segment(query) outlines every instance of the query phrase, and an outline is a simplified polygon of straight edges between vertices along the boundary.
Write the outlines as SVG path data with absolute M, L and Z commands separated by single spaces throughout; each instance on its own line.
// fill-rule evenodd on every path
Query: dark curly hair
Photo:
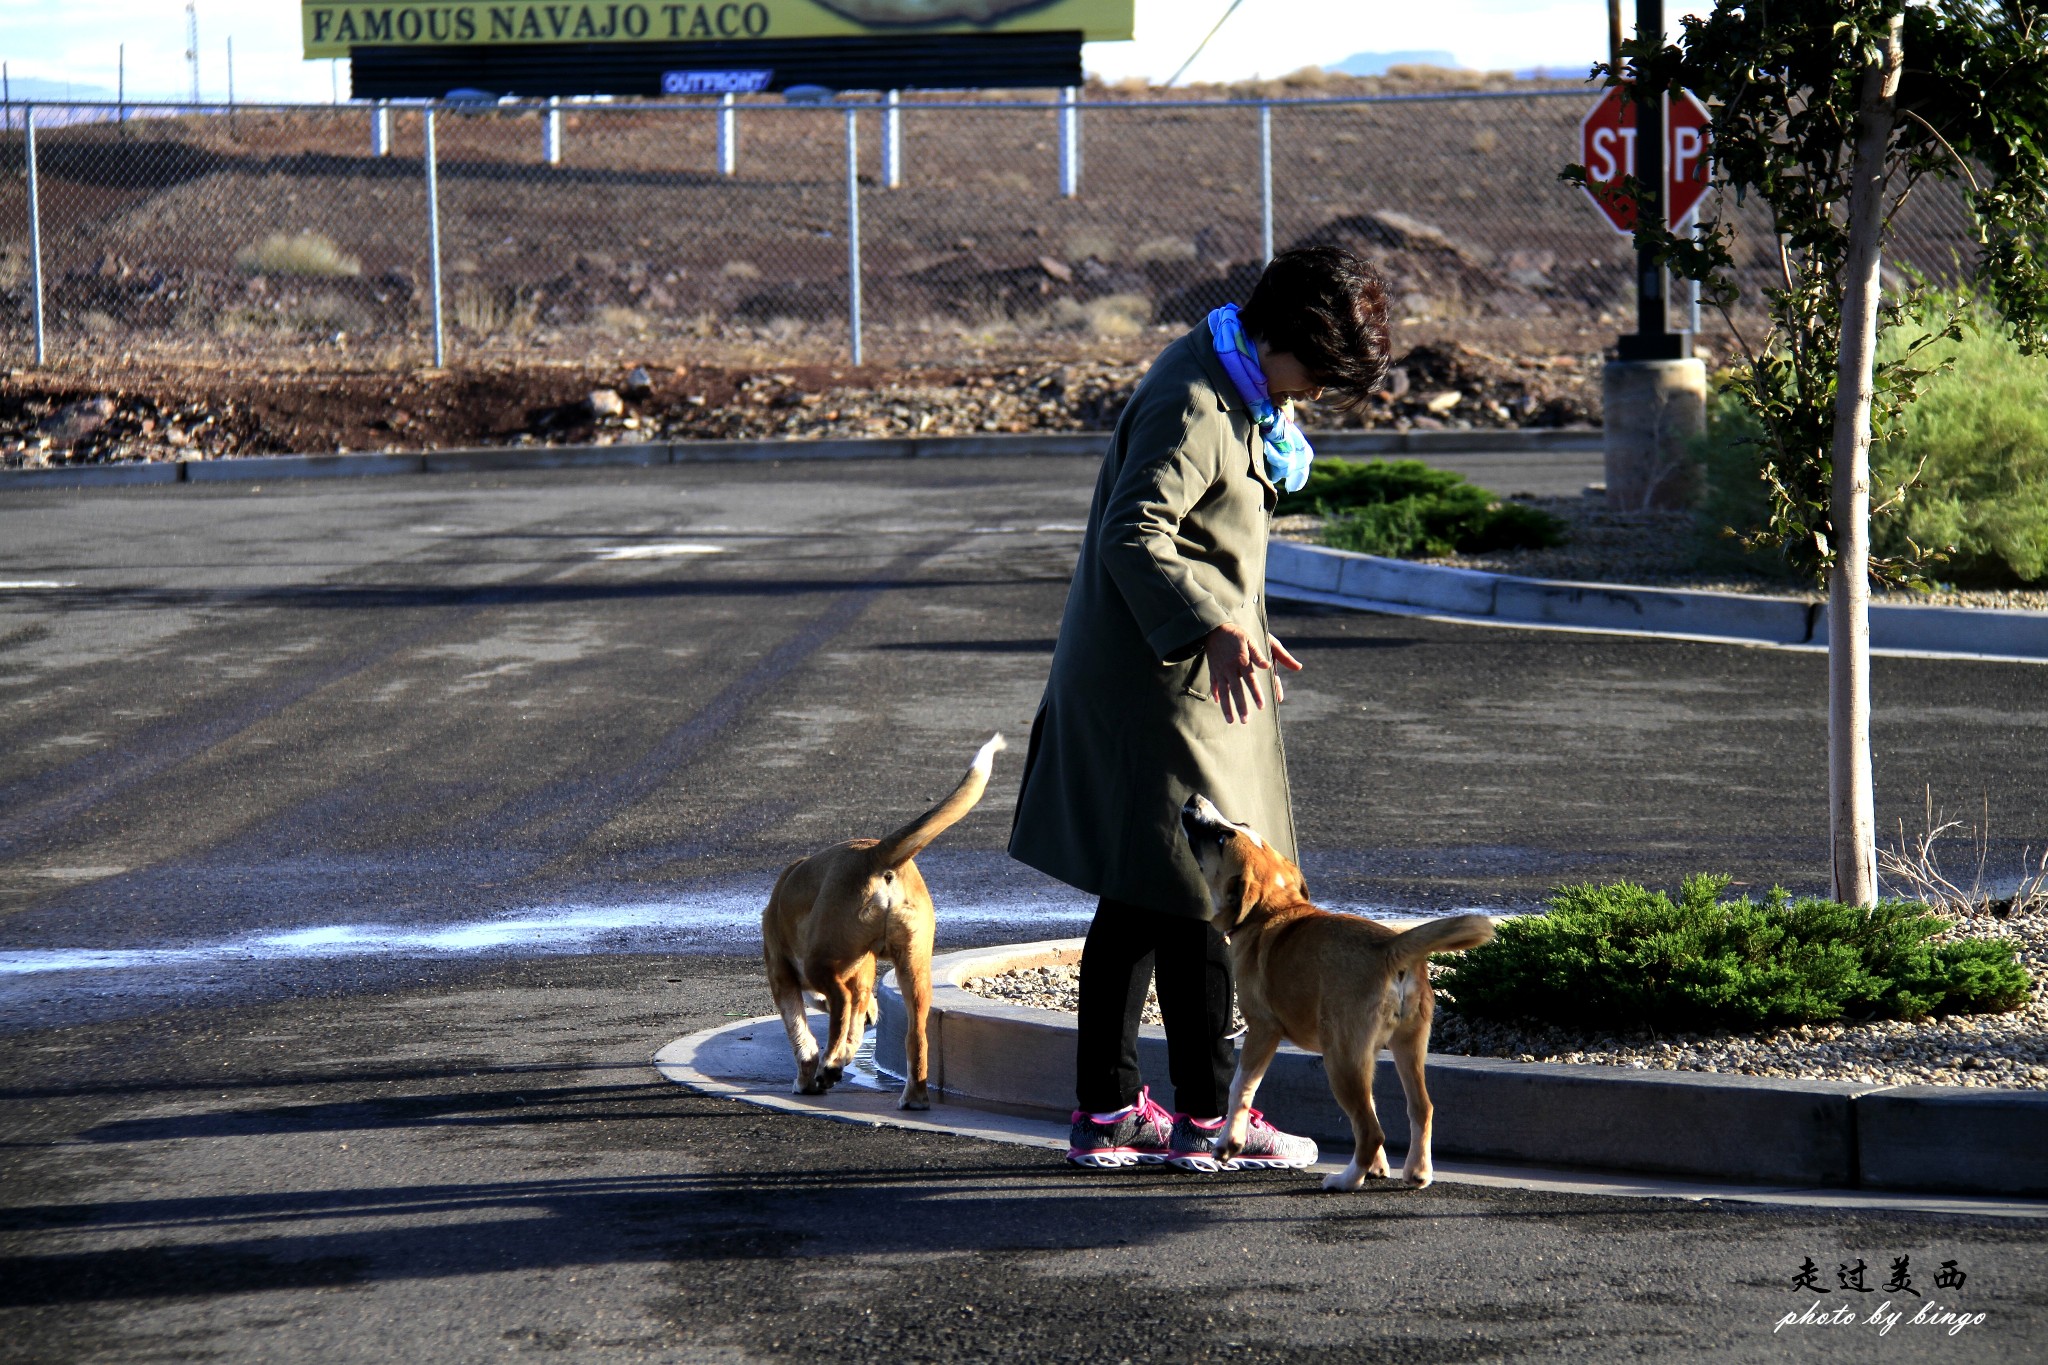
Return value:
M 1384 283 L 1369 262 L 1334 244 L 1298 247 L 1276 255 L 1266 267 L 1240 314 L 1245 331 L 1274 351 L 1292 353 L 1314 380 L 1331 392 L 1327 400 L 1339 407 L 1356 406 L 1383 383 L 1389 364 L 1388 300 Z

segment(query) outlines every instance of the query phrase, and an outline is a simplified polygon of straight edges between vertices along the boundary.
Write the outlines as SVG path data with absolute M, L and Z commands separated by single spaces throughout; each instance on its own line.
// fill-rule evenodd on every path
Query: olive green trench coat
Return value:
M 1268 530 L 1277 491 L 1266 476 L 1256 425 L 1213 352 L 1206 325 L 1165 349 L 1138 387 L 1115 429 L 1098 479 L 1042 702 L 1032 728 L 1009 850 L 1012 856 L 1085 892 L 1175 914 L 1206 915 L 1207 896 L 1181 831 L 1178 813 L 1191 792 L 1209 796 L 1229 818 L 1249 824 L 1292 860 L 1295 840 L 1284 754 L 1269 674 L 1258 675 L 1267 704 L 1244 723 L 1228 724 L 1212 696 L 1204 640 L 1218 624 L 1235 623 L 1263 650 L 1270 648 L 1263 597 Z

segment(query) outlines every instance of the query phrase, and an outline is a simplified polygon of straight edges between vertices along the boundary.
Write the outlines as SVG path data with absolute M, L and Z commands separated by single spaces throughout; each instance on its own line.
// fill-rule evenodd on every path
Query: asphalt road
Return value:
M 21 1360 L 519 1358 L 1279 1359 L 1305 1351 L 1388 1360 L 2039 1358 L 2048 1340 L 2048 1234 L 2030 1224 L 1583 1198 L 1457 1188 L 1335 1199 L 1283 1174 L 1218 1180 L 1073 1173 L 1029 1150 L 801 1120 L 689 1094 L 656 1078 L 647 1058 L 679 1033 L 766 1010 L 749 924 L 778 868 L 821 843 L 888 828 L 945 788 L 990 730 L 1023 737 L 1040 687 L 1092 474 L 1088 461 L 703 468 L 17 495 L 0 504 L 1 585 L 0 607 L 0 1358 Z M 1273 624 L 1307 663 L 1286 708 L 1305 864 L 1320 899 L 1355 906 L 1532 905 L 1558 881 L 1625 875 L 1661 884 L 1698 869 L 1815 890 L 1824 852 L 1822 665 L 1817 656 L 1286 611 Z M 1994 873 L 2048 840 L 2037 777 L 2048 675 L 2030 667 L 1879 660 L 1875 679 L 1882 821 L 1918 827 L 1923 784 L 1954 813 L 1990 811 Z M 979 809 L 924 858 L 947 946 L 1074 932 L 1080 900 L 1002 857 L 1016 753 Z M 1771 1324 L 1816 1302 L 1910 1305 L 1898 1326 Z M 1880 1286 L 1903 1255 L 1920 1296 L 1840 1288 L 1835 1267 L 1863 1260 Z M 1987 1317 L 1953 1335 L 1910 1319 L 1923 1299 Z M 1810 1256 L 1828 1296 L 1789 1287 Z M 1935 1287 L 1947 1259 L 1969 1278 Z

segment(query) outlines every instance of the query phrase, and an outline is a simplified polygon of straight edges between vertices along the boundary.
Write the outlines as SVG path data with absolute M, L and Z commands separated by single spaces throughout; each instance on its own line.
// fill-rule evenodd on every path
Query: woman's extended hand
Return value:
M 1211 696 L 1221 706 L 1227 723 L 1248 722 L 1251 707 L 1263 708 L 1265 703 L 1256 676 L 1259 669 L 1272 670 L 1273 663 L 1260 653 L 1248 635 L 1239 627 L 1226 623 L 1213 629 L 1206 638 L 1205 649 L 1211 677 Z M 1279 642 L 1268 637 L 1274 656 L 1281 665 L 1292 671 L 1299 671 L 1302 666 Z M 1276 702 L 1284 698 L 1277 675 L 1274 680 Z

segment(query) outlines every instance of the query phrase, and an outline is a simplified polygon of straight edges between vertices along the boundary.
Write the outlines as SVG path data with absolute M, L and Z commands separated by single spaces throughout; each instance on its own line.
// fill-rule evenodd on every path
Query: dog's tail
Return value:
M 973 808 L 983 794 L 991 774 L 994 754 L 1008 746 L 998 733 L 980 748 L 968 770 L 952 793 L 911 823 L 883 838 L 870 853 L 876 868 L 899 866 L 914 857 Z
M 1399 934 L 1384 945 L 1399 967 L 1407 967 L 1435 953 L 1465 950 L 1481 946 L 1494 938 L 1494 925 L 1484 914 L 1465 914 L 1431 920 Z

